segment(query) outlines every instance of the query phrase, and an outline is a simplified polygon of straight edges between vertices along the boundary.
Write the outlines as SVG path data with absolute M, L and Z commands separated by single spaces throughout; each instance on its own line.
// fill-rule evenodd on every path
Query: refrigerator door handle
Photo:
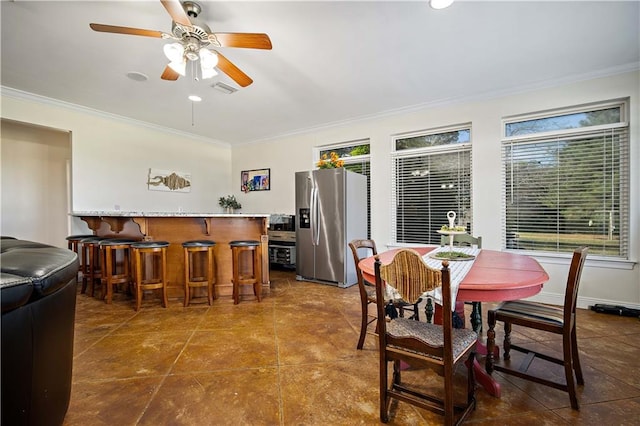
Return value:
M 312 244 L 316 246 L 319 244 L 319 227 L 318 204 L 318 188 L 314 185 L 311 190 L 311 196 L 310 209 L 312 238 Z

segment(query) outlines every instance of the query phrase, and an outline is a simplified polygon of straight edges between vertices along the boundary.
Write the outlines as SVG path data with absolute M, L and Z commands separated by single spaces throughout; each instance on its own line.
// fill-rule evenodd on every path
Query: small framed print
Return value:
M 247 170 L 241 172 L 241 189 L 243 192 L 260 191 L 270 190 L 270 169 L 269 168 L 265 169 Z

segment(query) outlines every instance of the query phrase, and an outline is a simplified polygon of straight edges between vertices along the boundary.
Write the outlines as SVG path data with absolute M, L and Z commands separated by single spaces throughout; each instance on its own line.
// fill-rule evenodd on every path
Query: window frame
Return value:
M 369 154 L 365 154 L 353 156 L 347 156 L 339 157 L 339 159 L 344 161 L 344 166 L 347 166 L 351 164 L 366 163 L 368 164 L 368 175 L 364 175 L 367 177 L 367 238 L 371 239 L 372 232 L 371 227 L 371 154 L 371 144 L 369 138 L 363 138 L 349 141 L 324 145 L 313 147 L 314 169 L 321 157 L 321 152 L 336 150 L 353 146 L 365 145 L 369 145 Z
M 452 153 L 467 153 L 469 160 L 469 179 L 468 184 L 469 190 L 468 221 L 467 231 L 473 233 L 474 226 L 473 207 L 473 153 L 472 149 L 473 137 L 473 131 L 472 122 L 464 123 L 392 135 L 391 142 L 390 164 L 391 174 L 390 225 L 391 245 L 399 247 L 424 246 L 439 245 L 439 242 L 411 243 L 398 241 L 398 218 L 397 214 L 398 198 L 398 185 L 395 165 L 398 159 L 424 157 L 428 157 Z M 449 133 L 457 131 L 469 131 L 469 141 L 444 145 L 437 145 L 425 147 L 403 149 L 397 150 L 397 140 L 417 137 Z M 443 225 L 447 223 L 447 218 L 443 215 L 442 220 Z M 455 213 L 460 215 L 460 211 Z M 458 216 L 455 221 L 458 222 Z
M 503 117 L 501 121 L 501 188 L 502 194 L 501 199 L 502 207 L 501 246 L 502 250 L 515 252 L 535 257 L 549 263 L 564 264 L 571 255 L 571 252 L 549 251 L 532 249 L 528 250 L 509 249 L 506 244 L 507 222 L 507 195 L 506 181 L 508 172 L 507 168 L 508 164 L 505 154 L 506 146 L 522 143 L 551 142 L 552 140 L 577 139 L 599 132 L 625 130 L 626 142 L 624 157 L 619 160 L 625 162 L 623 169 L 625 173 L 620 175 L 620 179 L 624 179 L 619 185 L 627 192 L 619 195 L 626 198 L 625 202 L 626 212 L 622 215 L 627 219 L 623 229 L 627 243 L 626 252 L 616 256 L 609 256 L 594 254 L 590 254 L 588 263 L 598 263 L 616 269 L 632 269 L 636 262 L 630 259 L 635 248 L 631 236 L 632 221 L 631 212 L 631 168 L 632 164 L 631 153 L 631 127 L 629 121 L 630 110 L 629 99 L 617 99 L 574 106 Z M 620 122 L 608 124 L 573 128 L 511 136 L 506 136 L 507 125 L 514 123 L 532 120 L 550 118 L 566 115 L 603 110 L 616 107 L 620 107 Z

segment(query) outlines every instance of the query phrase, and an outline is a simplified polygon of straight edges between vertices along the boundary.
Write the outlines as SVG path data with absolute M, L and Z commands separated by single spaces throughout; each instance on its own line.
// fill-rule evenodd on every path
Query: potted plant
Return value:
M 337 153 L 332 151 L 329 155 L 323 153 L 320 159 L 315 165 L 320 169 L 340 168 L 344 166 L 344 161 L 340 159 Z
M 229 196 L 224 196 L 219 198 L 219 205 L 226 210 L 227 213 L 234 213 L 234 210 L 242 208 L 241 204 L 237 201 L 234 195 L 227 195 Z

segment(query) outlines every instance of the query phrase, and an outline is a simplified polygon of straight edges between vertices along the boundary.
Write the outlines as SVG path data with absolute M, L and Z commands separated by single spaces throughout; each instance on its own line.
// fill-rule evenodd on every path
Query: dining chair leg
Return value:
M 579 353 L 577 343 L 577 336 L 575 322 L 572 330 L 571 337 L 572 350 L 573 362 L 573 368 L 575 372 L 577 384 L 580 385 L 584 385 L 584 381 L 579 357 Z
M 511 323 L 505 322 L 504 325 L 504 332 L 503 353 L 504 351 L 503 359 L 508 360 L 510 359 L 511 341 Z
M 368 305 L 369 305 L 368 301 L 361 298 L 361 326 L 359 339 L 357 345 L 357 349 L 361 350 L 363 347 L 366 335 L 368 323 Z
M 563 346 L 564 367 L 566 383 L 572 409 L 579 410 L 574 379 L 573 355 L 572 354 L 571 342 L 565 338 Z
M 495 313 L 489 309 L 487 322 L 488 328 L 487 332 L 486 347 L 487 352 L 485 360 L 485 369 L 488 374 L 492 374 L 493 370 L 494 362 L 495 340 L 495 326 L 496 322 Z
M 470 318 L 473 330 L 477 333 L 480 334 L 482 330 L 482 313 L 481 302 L 472 302 L 472 312 Z
M 475 388 L 476 384 L 475 379 L 475 352 L 472 352 L 469 357 L 470 358 L 466 361 L 467 371 L 467 403 L 470 404 L 474 401 L 474 410 L 475 408 Z
M 444 407 L 444 425 L 454 425 L 454 409 L 453 392 L 454 392 L 452 380 L 444 380 L 444 395 L 443 399 Z M 444 373 L 445 377 L 453 377 L 453 365 L 444 365 Z
M 380 399 L 380 418 L 383 423 L 388 423 L 388 404 L 390 399 L 387 395 L 388 385 L 388 363 L 385 356 L 380 356 L 380 393 L 379 391 Z

